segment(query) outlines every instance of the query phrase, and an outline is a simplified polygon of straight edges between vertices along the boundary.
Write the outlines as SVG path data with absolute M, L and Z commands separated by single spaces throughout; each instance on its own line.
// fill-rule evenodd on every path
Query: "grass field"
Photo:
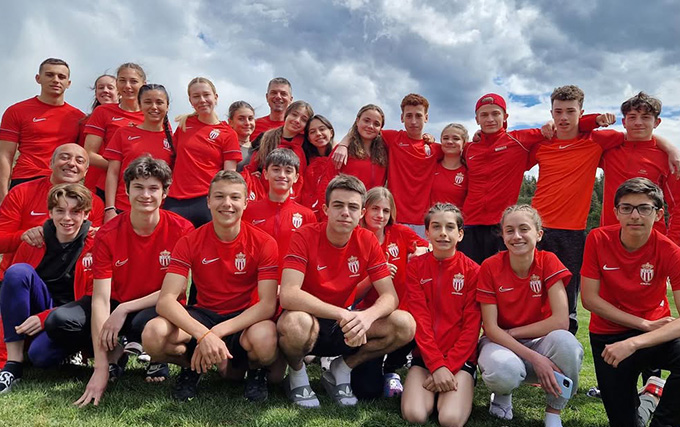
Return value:
M 250 404 L 242 398 L 243 384 L 224 382 L 215 372 L 205 376 L 200 384 L 198 398 L 191 402 L 179 404 L 170 398 L 170 390 L 173 379 L 163 384 L 146 384 L 143 379 L 144 370 L 140 364 L 132 363 L 124 375 L 116 384 L 110 385 L 100 406 L 77 409 L 72 404 L 82 393 L 91 373 L 89 368 L 68 366 L 51 371 L 26 368 L 23 380 L 9 394 L 0 396 L 0 426 L 7 426 L 171 426 L 201 426 L 222 425 L 245 426 L 366 426 L 383 427 L 409 425 L 400 418 L 399 399 L 381 399 L 369 402 L 362 402 L 355 408 L 343 409 L 332 404 L 319 381 L 320 371 L 318 365 L 312 365 L 309 370 L 313 388 L 318 392 L 322 407 L 318 410 L 301 410 L 288 403 L 280 387 L 270 386 L 270 398 L 265 404 Z M 515 418 L 511 421 L 499 421 L 488 414 L 489 393 L 480 380 L 476 389 L 473 411 L 467 426 L 543 426 L 544 394 L 539 387 L 523 386 L 515 392 L 513 399 Z M 581 328 L 577 337 L 584 346 L 585 354 L 578 392 L 563 413 L 562 419 L 565 426 L 608 426 L 601 400 L 585 396 L 586 391 L 596 383 L 591 353 L 587 338 L 588 313 L 580 307 L 579 316 Z M 432 421 L 427 425 L 437 425 Z

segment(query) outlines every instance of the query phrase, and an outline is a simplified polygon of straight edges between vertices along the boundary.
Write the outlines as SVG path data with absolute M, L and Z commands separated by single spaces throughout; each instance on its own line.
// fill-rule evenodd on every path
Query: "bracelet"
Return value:
M 111 207 L 107 207 L 103 210 L 106 212 L 110 210 L 116 210 L 115 206 L 109 206 Z
M 200 344 L 200 343 L 208 334 L 212 332 L 210 329 L 205 333 L 198 339 L 197 340 L 197 345 Z

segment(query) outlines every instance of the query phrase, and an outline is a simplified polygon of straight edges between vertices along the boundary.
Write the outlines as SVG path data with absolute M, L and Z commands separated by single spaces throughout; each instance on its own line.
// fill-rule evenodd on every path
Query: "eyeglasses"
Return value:
M 632 214 L 634 210 L 638 211 L 639 215 L 644 216 L 649 216 L 657 210 L 659 209 L 652 205 L 647 204 L 635 205 L 625 204 L 621 204 L 617 206 L 617 210 L 619 214 L 628 215 Z

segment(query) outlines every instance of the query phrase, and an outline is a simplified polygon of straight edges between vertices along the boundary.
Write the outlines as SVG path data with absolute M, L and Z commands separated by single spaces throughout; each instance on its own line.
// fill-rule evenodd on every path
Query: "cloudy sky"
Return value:
M 46 57 L 61 57 L 71 64 L 72 83 L 66 101 L 86 111 L 93 97 L 90 87 L 95 77 L 126 61 L 139 62 L 147 71 L 149 82 L 165 84 L 171 94 L 171 115 L 191 111 L 185 86 L 193 76 L 207 76 L 215 82 L 220 96 L 220 113 L 223 117 L 231 101 L 243 99 L 255 106 L 257 117 L 268 113 L 264 95 L 269 78 L 285 75 L 292 83 L 295 98 L 310 101 L 316 112 L 329 117 L 339 134 L 345 134 L 362 104 L 377 103 L 386 111 L 388 128 L 399 128 L 399 102 L 406 93 L 417 92 L 429 98 L 431 105 L 428 132 L 438 135 L 445 123 L 460 122 L 474 130 L 474 102 L 484 92 L 498 92 L 509 100 L 510 128 L 521 128 L 538 125 L 549 118 L 549 96 L 554 87 L 574 83 L 586 91 L 585 112 L 618 112 L 622 101 L 642 90 L 659 97 L 665 104 L 658 132 L 680 145 L 680 4 L 674 0 L 603 0 L 524 0 L 445 0 L 423 1 L 399 0 L 233 0 L 228 2 L 188 0 L 95 0 L 58 2 L 44 0 L 6 3 L 0 18 L 0 67 L 3 71 L 0 109 L 38 93 L 34 77 L 39 63 Z

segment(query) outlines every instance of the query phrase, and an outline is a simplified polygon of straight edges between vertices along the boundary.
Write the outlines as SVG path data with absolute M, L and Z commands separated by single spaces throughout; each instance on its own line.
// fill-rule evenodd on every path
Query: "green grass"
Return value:
M 208 426 L 217 425 L 250 426 L 368 426 L 383 427 L 409 425 L 400 418 L 399 399 L 383 399 L 361 403 L 355 408 L 342 409 L 332 404 L 319 381 L 320 370 L 317 365 L 311 365 L 309 371 L 313 386 L 322 402 L 319 410 L 301 410 L 288 403 L 280 387 L 270 385 L 270 399 L 265 404 L 250 404 L 242 398 L 243 384 L 222 381 L 215 372 L 205 376 L 199 385 L 199 397 L 191 402 L 180 404 L 170 398 L 171 381 L 161 384 L 147 384 L 143 381 L 144 369 L 135 362 L 117 383 L 109 386 L 99 407 L 75 408 L 71 403 L 80 397 L 91 374 L 91 369 L 68 366 L 49 371 L 26 368 L 23 381 L 10 393 L 0 397 L 0 426 L 136 426 Z M 577 336 L 585 351 L 578 392 L 563 412 L 562 419 L 565 426 L 608 426 L 601 400 L 587 397 L 584 392 L 596 384 L 590 348 L 587 337 L 588 312 L 580 307 L 579 318 L 581 327 Z M 487 414 L 489 393 L 480 380 L 476 388 L 473 411 L 467 426 L 543 426 L 544 394 L 540 388 L 525 385 L 516 390 L 513 398 L 515 418 L 511 422 L 498 420 Z M 433 420 L 427 425 L 437 425 Z

